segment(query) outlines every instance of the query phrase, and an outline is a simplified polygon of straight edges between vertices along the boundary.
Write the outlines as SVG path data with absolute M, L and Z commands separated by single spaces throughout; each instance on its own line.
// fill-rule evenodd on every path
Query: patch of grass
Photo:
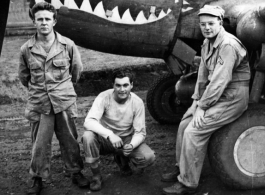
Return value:
M 19 102 L 25 102 L 27 101 L 28 93 L 27 89 L 21 84 L 18 78 L 18 75 L 14 73 L 2 73 L 4 74 L 0 75 L 0 105 L 9 104 Z

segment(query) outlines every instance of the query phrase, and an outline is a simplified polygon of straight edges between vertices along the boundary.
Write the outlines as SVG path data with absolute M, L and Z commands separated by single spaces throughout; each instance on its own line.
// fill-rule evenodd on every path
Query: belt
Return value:
M 249 80 L 245 81 L 234 81 L 230 83 L 229 83 L 227 87 L 234 87 L 241 86 L 245 86 L 249 87 Z

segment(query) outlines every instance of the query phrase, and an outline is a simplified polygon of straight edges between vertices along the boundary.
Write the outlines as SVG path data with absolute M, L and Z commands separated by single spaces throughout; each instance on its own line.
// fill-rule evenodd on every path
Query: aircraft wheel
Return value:
M 237 189 L 253 189 L 265 187 L 265 119 L 265 105 L 257 104 L 250 104 L 248 110 L 237 120 L 225 126 L 212 135 L 209 143 L 208 152 L 210 163 L 213 169 L 223 182 L 229 187 Z
M 152 117 L 157 121 L 162 124 L 175 124 L 179 123 L 180 120 L 187 108 L 186 106 L 182 106 L 180 102 L 176 99 L 175 90 L 175 86 L 180 77 L 170 73 L 160 76 L 149 90 L 146 97 L 147 107 Z

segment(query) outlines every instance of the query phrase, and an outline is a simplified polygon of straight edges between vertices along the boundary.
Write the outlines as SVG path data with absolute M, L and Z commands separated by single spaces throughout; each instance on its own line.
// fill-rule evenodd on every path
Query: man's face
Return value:
M 200 19 L 200 25 L 201 31 L 204 37 L 210 39 L 214 39 L 216 37 L 220 30 L 222 25 L 220 24 L 222 24 L 221 20 L 218 19 L 218 17 L 207 15 L 201 15 L 199 19 Z
M 56 19 L 55 21 L 53 17 L 54 15 L 55 14 L 51 12 L 46 10 L 42 10 L 35 13 L 35 18 L 34 23 L 37 29 L 37 32 L 42 35 L 45 36 L 46 36 L 53 32 L 53 27 L 56 23 Z
M 116 101 L 120 102 L 122 101 L 126 101 L 128 98 L 130 94 L 131 90 L 133 87 L 133 83 L 130 83 L 130 81 L 128 77 L 123 77 L 125 78 L 116 78 L 114 82 L 114 97 Z

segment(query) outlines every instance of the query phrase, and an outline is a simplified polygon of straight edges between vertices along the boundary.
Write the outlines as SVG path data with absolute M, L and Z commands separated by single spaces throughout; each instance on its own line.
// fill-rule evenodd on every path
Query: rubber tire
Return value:
M 265 126 L 265 111 L 265 105 L 259 104 L 249 104 L 248 110 L 238 119 L 230 124 L 223 127 L 212 135 L 209 143 L 208 150 L 208 155 L 211 166 L 216 174 L 222 181 L 225 185 L 231 188 L 236 189 L 256 189 L 265 187 L 265 176 L 257 177 L 252 177 L 245 174 L 238 168 L 235 162 L 233 153 L 235 144 L 238 138 L 243 132 L 252 127 L 257 126 Z
M 148 91 L 146 98 L 146 101 L 147 107 L 152 117 L 157 121 L 162 124 L 178 124 L 183 115 L 187 109 L 186 107 L 184 108 L 178 109 L 174 103 L 176 98 L 175 91 L 175 86 L 180 77 L 170 73 L 168 73 L 161 76 L 156 80 Z M 167 101 L 162 101 L 165 97 L 164 93 L 167 93 L 166 100 Z

